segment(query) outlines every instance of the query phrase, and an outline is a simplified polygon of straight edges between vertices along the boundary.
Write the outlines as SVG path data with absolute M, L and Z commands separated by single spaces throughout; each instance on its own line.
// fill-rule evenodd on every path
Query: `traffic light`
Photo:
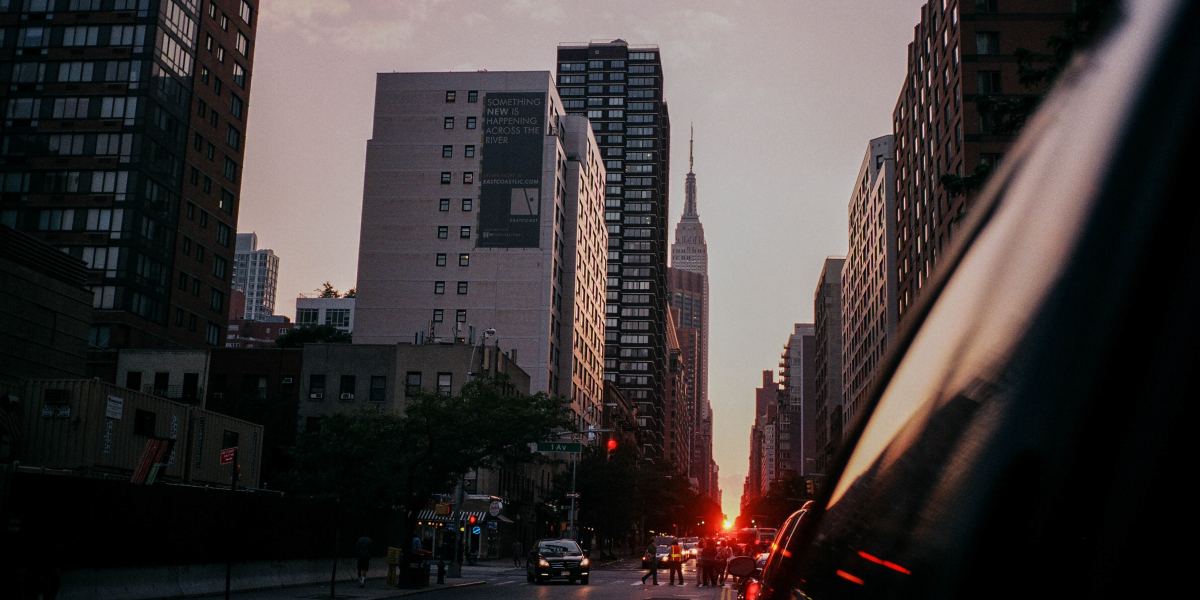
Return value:
M 606 444 L 607 450 L 607 459 L 612 460 L 614 454 L 617 447 L 617 440 L 610 438 Z
M 809 479 L 806 480 L 807 492 L 810 496 L 815 494 L 815 489 L 814 480 Z
M 475 524 L 477 519 L 475 515 L 469 515 L 468 520 L 471 525 Z

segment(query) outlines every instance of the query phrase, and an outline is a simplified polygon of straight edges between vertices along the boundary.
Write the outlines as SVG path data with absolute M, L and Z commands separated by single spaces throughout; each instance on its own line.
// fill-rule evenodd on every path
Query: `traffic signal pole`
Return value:
M 234 448 L 233 457 L 231 481 L 231 491 L 233 492 L 231 508 L 236 506 L 236 495 L 238 475 L 238 453 L 236 445 Z M 227 568 L 225 587 L 225 600 L 229 600 L 231 592 L 231 580 L 233 561 L 233 556 L 230 552 Z
M 577 534 L 575 521 L 576 511 L 576 502 L 577 498 L 576 487 L 576 472 L 578 460 L 578 455 L 573 459 L 572 478 L 571 502 L 570 527 L 572 539 L 578 540 L 579 538 Z

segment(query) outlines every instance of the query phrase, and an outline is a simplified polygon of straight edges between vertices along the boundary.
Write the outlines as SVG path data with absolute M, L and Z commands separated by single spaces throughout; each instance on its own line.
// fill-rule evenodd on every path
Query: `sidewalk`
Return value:
M 429 587 L 414 589 L 398 589 L 385 587 L 386 578 L 373 578 L 366 581 L 364 587 L 360 587 L 357 580 L 338 581 L 336 587 L 337 598 L 353 598 L 357 600 L 380 600 L 420 594 L 434 593 L 440 590 L 484 584 L 486 580 L 502 576 L 524 575 L 524 569 L 513 567 L 511 559 L 506 560 L 481 560 L 475 565 L 464 565 L 462 569 L 463 577 L 455 579 L 447 578 L 445 584 L 440 585 L 436 583 L 437 564 L 433 564 L 431 570 L 431 583 Z M 303 599 L 320 600 L 329 598 L 329 582 L 318 584 L 310 584 L 235 593 L 230 596 L 241 600 L 292 600 Z

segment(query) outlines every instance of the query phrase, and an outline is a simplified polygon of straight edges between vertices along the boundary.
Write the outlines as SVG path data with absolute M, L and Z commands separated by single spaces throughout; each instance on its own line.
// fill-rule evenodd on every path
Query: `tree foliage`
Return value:
M 332 325 L 311 325 L 293 328 L 275 340 L 275 346 L 281 348 L 298 348 L 308 343 L 352 343 L 352 334 L 340 330 Z
M 771 526 L 777 526 L 785 521 L 787 517 L 803 506 L 804 502 L 814 498 L 808 493 L 806 479 L 789 470 L 783 477 L 772 482 L 766 494 L 753 499 L 744 509 L 744 514 L 739 517 L 738 525 L 744 527 L 750 526 L 749 520 L 752 516 L 760 519 L 757 524 Z
M 330 281 L 325 281 L 321 287 L 316 289 L 319 298 L 339 298 L 339 291 L 331 285 Z
M 334 499 L 348 511 L 396 507 L 403 509 L 405 538 L 414 530 L 418 513 L 438 494 L 452 492 L 459 477 L 471 469 L 492 467 L 500 460 L 533 460 L 527 444 L 551 438 L 553 432 L 572 426 L 566 399 L 541 393 L 529 396 L 513 392 L 507 381 L 479 378 L 464 385 L 459 395 L 451 396 L 421 391 L 405 407 L 402 415 L 373 409 L 324 416 L 318 430 L 300 434 L 293 452 L 297 467 L 287 476 L 286 485 L 290 491 Z

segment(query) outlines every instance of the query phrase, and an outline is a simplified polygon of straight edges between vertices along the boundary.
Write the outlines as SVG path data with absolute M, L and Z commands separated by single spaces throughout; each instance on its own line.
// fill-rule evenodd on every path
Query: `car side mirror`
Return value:
M 753 575 L 757 568 L 755 559 L 751 557 L 738 557 L 731 560 L 728 564 L 727 569 L 728 573 L 739 578 L 744 578 Z

